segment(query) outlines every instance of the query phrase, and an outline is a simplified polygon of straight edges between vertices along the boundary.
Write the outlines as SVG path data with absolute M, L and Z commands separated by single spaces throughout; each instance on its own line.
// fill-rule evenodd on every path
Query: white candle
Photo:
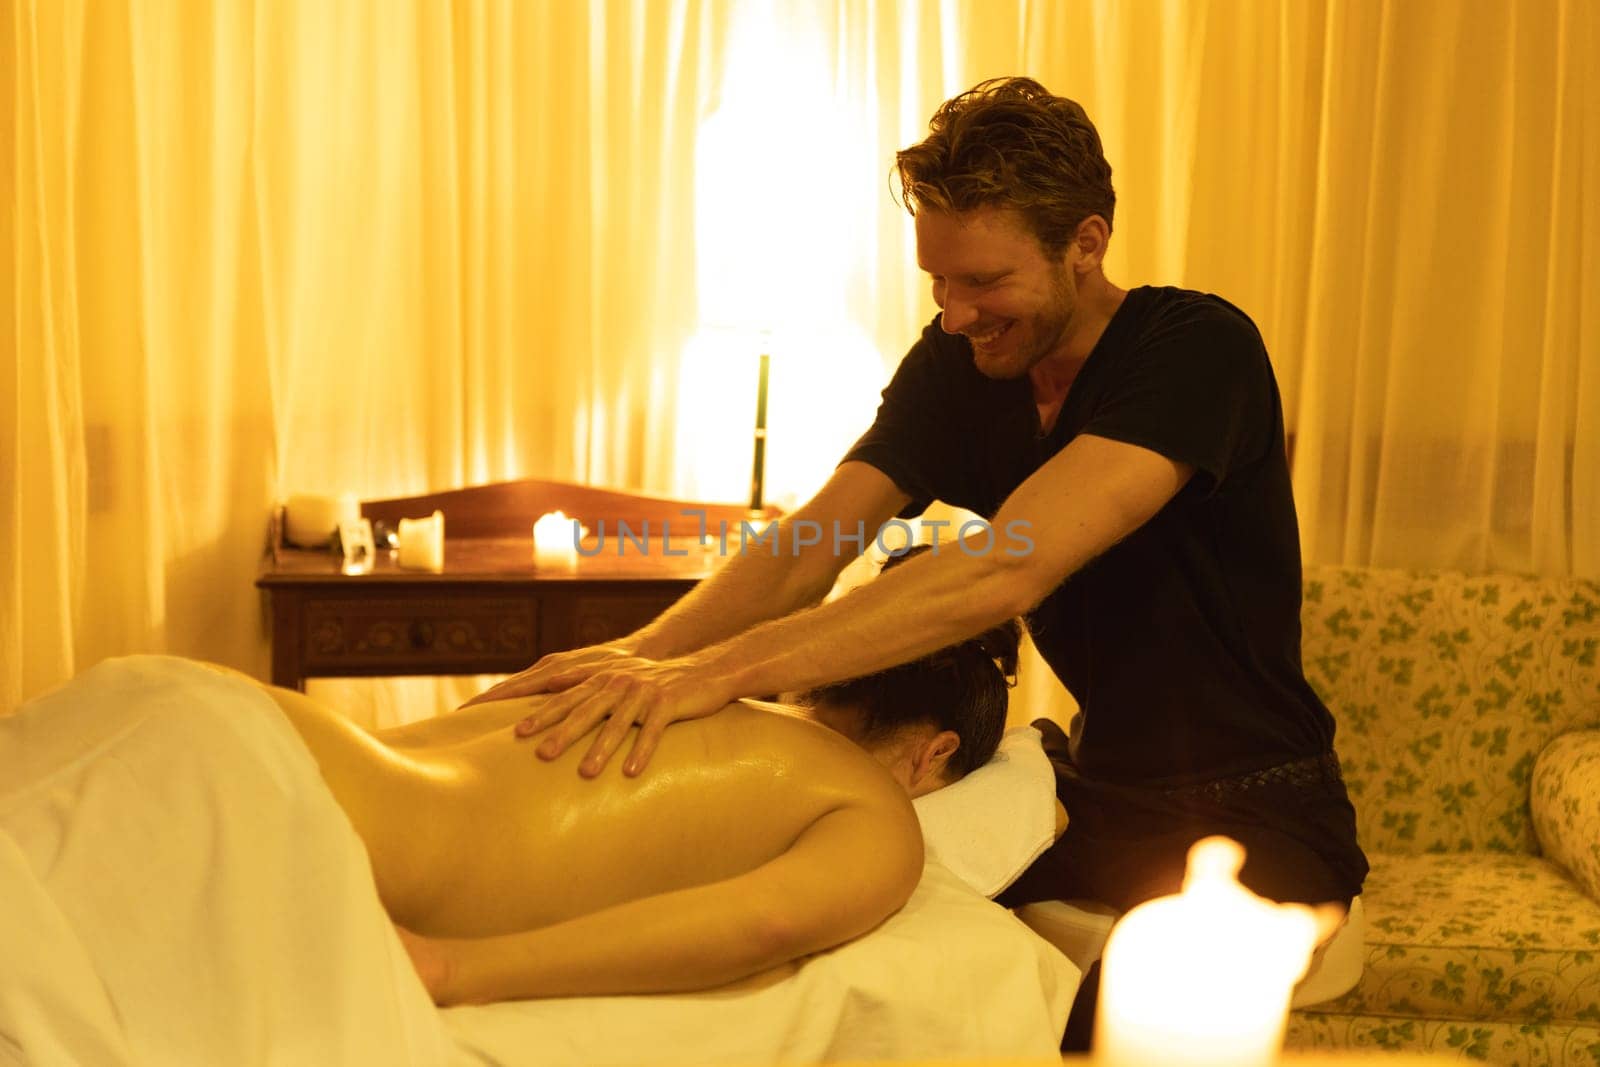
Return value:
M 400 519 L 398 526 L 398 564 L 403 568 L 438 572 L 443 570 L 444 540 L 444 517 L 441 511 L 435 510 L 430 517 L 418 519 Z
M 1305 971 L 1319 931 L 1311 910 L 1303 905 L 1281 905 L 1262 899 L 1236 882 L 1245 850 L 1227 837 L 1209 837 L 1192 846 L 1182 893 L 1144 903 L 1129 911 L 1111 931 L 1104 953 L 1094 1045 L 1094 1062 L 1107 1067 L 1160 1064 L 1170 1067 L 1270 1067 L 1280 1055 L 1292 988 Z
M 354 495 L 325 496 L 306 494 L 298 494 L 290 497 L 285 506 L 284 536 L 289 543 L 301 547 L 320 547 L 328 544 L 341 522 L 355 521 L 360 517 L 359 503 Z
M 577 544 L 582 532 L 576 520 L 568 517 L 561 510 L 541 516 L 533 525 L 535 569 L 541 572 L 568 573 L 575 571 L 577 562 Z

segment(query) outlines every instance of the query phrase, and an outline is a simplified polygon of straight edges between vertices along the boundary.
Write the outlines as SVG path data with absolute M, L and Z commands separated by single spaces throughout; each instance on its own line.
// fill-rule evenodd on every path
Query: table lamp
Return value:
M 767 401 L 771 355 L 764 351 L 760 356 L 758 386 L 753 449 L 753 462 L 749 508 L 752 513 L 759 513 L 764 505 L 765 452 L 767 429 Z

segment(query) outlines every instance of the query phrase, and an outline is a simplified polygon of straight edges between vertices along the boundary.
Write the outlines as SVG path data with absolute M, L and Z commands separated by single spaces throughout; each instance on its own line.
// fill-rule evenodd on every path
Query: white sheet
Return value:
M 784 969 L 782 980 L 767 979 L 712 993 L 524 1002 L 445 1011 L 447 1024 L 460 1043 L 493 1064 L 590 1067 L 786 1064 L 907 1059 L 1036 1058 L 1055 1063 L 1067 1011 L 1077 986 L 1078 972 L 1066 959 L 1002 908 L 985 899 L 933 860 L 905 908 L 868 936 Z
M 905 909 L 865 938 L 735 989 L 689 995 L 526 1002 L 437 1012 L 427 1000 L 377 900 L 363 850 L 298 738 L 269 699 L 249 685 L 169 657 L 136 657 L 106 662 L 0 724 L 0 1061 L 155 1064 L 569 1064 L 787 1063 L 873 1059 L 1052 1056 L 1078 979 L 1075 969 L 1052 948 L 934 862 Z
M 377 899 L 364 851 L 294 731 L 263 692 L 180 659 L 139 657 L 104 663 L 0 722 L 0 979 L 0 1033 L 37 1063 L 422 1065 L 446 1062 L 452 1048 Z

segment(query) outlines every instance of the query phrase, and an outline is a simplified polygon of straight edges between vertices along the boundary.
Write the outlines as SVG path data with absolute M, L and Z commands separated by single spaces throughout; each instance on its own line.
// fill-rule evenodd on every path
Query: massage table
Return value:
M 863 938 L 725 988 L 691 994 L 525 1001 L 439 1010 L 429 1001 L 377 898 L 364 850 L 301 742 L 269 697 L 250 684 L 172 657 L 145 656 L 106 661 L 0 721 L 0 1063 L 391 1065 L 484 1064 L 596 1067 L 608 1065 L 774 1064 L 976 1058 L 1053 1060 L 1079 975 L 1067 959 L 959 875 L 963 830 L 930 849 L 924 875 L 906 907 Z

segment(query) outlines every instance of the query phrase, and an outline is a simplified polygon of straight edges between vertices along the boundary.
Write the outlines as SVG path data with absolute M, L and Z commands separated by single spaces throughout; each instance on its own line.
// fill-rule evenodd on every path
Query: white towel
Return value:
M 928 852 L 980 893 L 992 899 L 1010 885 L 1053 842 L 1055 827 L 1054 772 L 1043 750 L 1041 733 L 1030 725 L 1006 731 L 992 760 L 953 784 L 914 800 Z

